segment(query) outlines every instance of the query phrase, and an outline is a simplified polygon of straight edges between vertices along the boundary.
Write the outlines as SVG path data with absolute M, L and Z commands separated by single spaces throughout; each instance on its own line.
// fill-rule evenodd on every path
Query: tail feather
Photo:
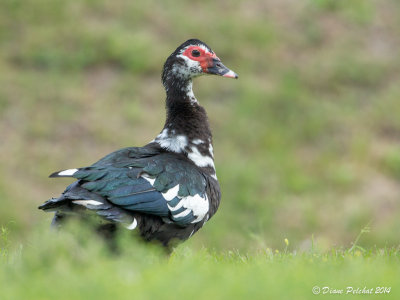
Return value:
M 61 196 L 57 198 L 53 198 L 48 200 L 37 208 L 46 211 L 69 210 L 68 211 L 72 210 L 71 209 L 69 203 L 70 201 L 63 196 L 65 195 L 61 195 Z
M 130 229 L 133 229 L 132 225 L 136 222 L 135 218 L 133 214 L 118 207 L 109 202 L 101 196 L 85 189 L 80 186 L 79 181 L 76 181 L 69 186 L 60 197 L 50 199 L 38 207 L 39 209 L 50 212 L 53 211 L 60 215 L 72 213 L 82 215 L 82 211 L 88 213 L 93 212 L 107 221 L 118 223 L 122 223 Z
M 73 177 L 73 175 L 80 169 L 76 169 L 76 168 L 74 169 L 70 169 L 58 171 L 53 173 L 49 176 L 50 178 L 63 177 Z

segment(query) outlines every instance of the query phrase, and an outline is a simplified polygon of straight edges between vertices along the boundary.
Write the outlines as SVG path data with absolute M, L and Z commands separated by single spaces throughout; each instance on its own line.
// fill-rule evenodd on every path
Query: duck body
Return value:
M 198 40 L 189 40 L 180 46 L 168 57 L 163 70 L 162 79 L 167 95 L 166 100 L 167 116 L 163 131 L 152 141 L 143 147 L 132 147 L 121 149 L 111 153 L 89 167 L 70 169 L 53 173 L 50 177 L 72 177 L 78 180 L 66 188 L 60 197 L 50 199 L 38 208 L 47 211 L 55 211 L 53 225 L 60 225 L 65 218 L 71 215 L 85 216 L 93 213 L 100 217 L 99 222 L 114 226 L 119 223 L 130 230 L 136 229 L 146 241 L 156 240 L 168 247 L 173 240 L 186 240 L 202 227 L 217 211 L 221 197 L 220 189 L 215 170 L 211 132 L 204 108 L 200 106 L 192 91 L 192 78 L 207 73 L 237 78 L 237 75 L 225 67 L 206 44 Z

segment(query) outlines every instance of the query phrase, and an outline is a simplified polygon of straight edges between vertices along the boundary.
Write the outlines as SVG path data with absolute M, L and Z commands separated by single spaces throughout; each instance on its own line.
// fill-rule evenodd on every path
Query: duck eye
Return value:
M 193 57 L 199 57 L 201 53 L 200 52 L 199 50 L 193 50 L 191 53 Z

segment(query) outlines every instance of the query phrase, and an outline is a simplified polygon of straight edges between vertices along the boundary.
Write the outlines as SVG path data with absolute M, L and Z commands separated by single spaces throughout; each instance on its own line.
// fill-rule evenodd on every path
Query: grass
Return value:
M 246 253 L 235 250 L 218 251 L 204 248 L 198 249 L 182 245 L 176 248 L 170 256 L 166 256 L 158 247 L 138 242 L 125 234 L 118 238 L 120 254 L 110 253 L 107 247 L 83 226 L 70 226 L 67 231 L 53 232 L 40 228 L 22 245 L 8 242 L 1 247 L 2 253 L 0 273 L 0 286 L 2 299 L 133 299 L 178 299 L 186 297 L 193 299 L 246 299 L 250 297 L 256 299 L 274 298 L 283 299 L 310 299 L 313 295 L 312 288 L 318 286 L 321 294 L 328 298 L 338 296 L 335 291 L 343 290 L 341 297 L 352 299 L 396 299 L 400 296 L 399 285 L 399 274 L 400 248 L 353 249 L 333 248 L 328 251 L 321 251 L 316 242 L 309 251 L 292 250 L 289 241 L 282 241 L 282 250 L 266 248 L 254 250 Z M 353 294 L 350 287 L 356 292 L 373 289 L 372 294 Z M 392 288 L 390 290 L 378 289 L 382 287 Z M 6 239 L 3 229 L 2 238 Z M 387 293 L 377 295 L 379 291 Z

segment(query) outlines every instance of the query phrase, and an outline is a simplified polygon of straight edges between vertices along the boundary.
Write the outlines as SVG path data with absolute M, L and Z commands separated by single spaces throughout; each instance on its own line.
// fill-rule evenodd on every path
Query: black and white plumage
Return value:
M 89 167 L 70 169 L 53 173 L 50 177 L 72 177 L 78 179 L 66 188 L 60 197 L 48 200 L 38 208 L 47 211 L 56 211 L 53 224 L 58 224 L 60 220 L 71 214 L 85 215 L 93 212 L 111 224 L 121 224 L 131 230 L 137 228 L 144 240 L 157 240 L 167 247 L 173 239 L 185 240 L 203 226 L 206 221 L 214 215 L 219 206 L 221 195 L 215 169 L 211 134 L 205 110 L 199 104 L 192 91 L 192 78 L 204 74 L 214 74 L 226 77 L 237 78 L 236 74 L 224 66 L 211 49 L 204 43 L 195 39 L 184 42 L 170 55 L 165 63 L 162 75 L 162 82 L 166 90 L 167 117 L 164 128 L 158 136 L 146 146 L 125 148 L 111 153 Z

